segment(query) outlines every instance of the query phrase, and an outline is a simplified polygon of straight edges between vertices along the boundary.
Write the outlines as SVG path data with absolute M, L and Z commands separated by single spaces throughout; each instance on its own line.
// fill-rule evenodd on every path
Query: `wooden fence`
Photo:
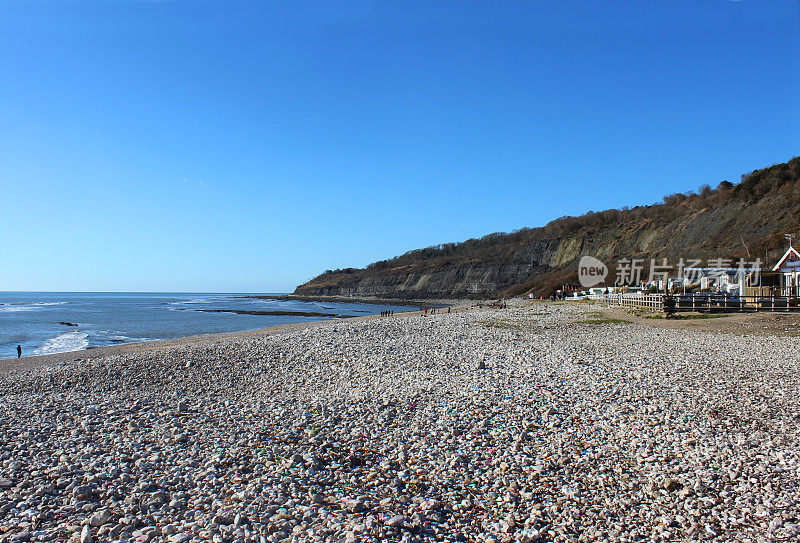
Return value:
M 800 311 L 800 298 L 780 296 L 735 296 L 720 294 L 677 294 L 669 297 L 668 306 L 674 304 L 674 312 L 689 312 L 693 311 L 714 313 L 723 312 L 789 312 Z
M 715 294 L 703 293 L 667 295 L 657 294 L 622 293 L 618 294 L 592 295 L 589 299 L 609 305 L 630 308 L 648 308 L 658 310 L 665 310 L 669 312 L 698 312 L 713 313 L 736 312 L 800 312 L 800 298 L 796 297 L 774 296 L 736 296 L 724 294 Z

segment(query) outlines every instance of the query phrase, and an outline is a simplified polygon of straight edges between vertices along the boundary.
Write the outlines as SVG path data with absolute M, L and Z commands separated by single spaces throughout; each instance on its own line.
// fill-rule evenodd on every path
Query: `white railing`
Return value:
M 620 293 L 614 294 L 590 295 L 588 298 L 592 300 L 609 305 L 632 308 L 642 308 L 663 309 L 663 294 Z

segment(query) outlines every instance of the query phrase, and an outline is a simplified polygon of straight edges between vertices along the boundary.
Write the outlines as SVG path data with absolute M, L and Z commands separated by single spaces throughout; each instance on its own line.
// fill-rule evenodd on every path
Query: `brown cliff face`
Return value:
M 400 298 L 493 297 L 521 294 L 530 290 L 547 296 L 561 283 L 575 280 L 578 260 L 584 255 L 593 255 L 613 267 L 620 258 L 668 258 L 671 264 L 682 258 L 746 258 L 748 250 L 752 261 L 758 256 L 763 260 L 767 250 L 773 260 L 784 250 L 784 232 L 796 232 L 800 223 L 800 157 L 788 162 L 753 172 L 736 185 L 724 182 L 716 189 L 701 188 L 700 194 L 666 196 L 663 204 L 602 212 L 558 219 L 541 228 L 525 229 L 509 234 L 491 234 L 480 239 L 417 250 L 389 260 L 375 263 L 366 268 L 329 271 L 298 287 L 295 295 Z M 612 270 L 609 283 L 615 278 Z

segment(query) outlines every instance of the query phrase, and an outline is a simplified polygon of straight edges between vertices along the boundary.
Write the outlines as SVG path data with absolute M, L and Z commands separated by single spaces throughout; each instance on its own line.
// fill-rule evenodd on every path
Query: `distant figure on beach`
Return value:
M 448 311 L 447 311 L 449 315 L 451 312 L 451 307 L 448 307 Z
M 18 358 L 21 358 L 21 355 L 22 349 L 20 345 L 18 345 L 16 349 L 17 349 Z
M 425 306 L 423 316 L 427 316 L 428 308 L 426 307 Z

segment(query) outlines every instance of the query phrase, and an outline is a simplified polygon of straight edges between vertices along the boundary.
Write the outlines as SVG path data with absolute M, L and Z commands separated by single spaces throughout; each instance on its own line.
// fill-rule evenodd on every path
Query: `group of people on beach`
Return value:
M 393 316 L 394 312 L 393 310 L 385 310 L 387 311 L 383 311 L 379 314 L 383 317 L 388 316 Z
M 487 302 L 487 307 L 490 307 L 502 309 L 506 309 L 508 306 L 506 300 L 498 300 L 495 302 Z M 484 308 L 484 303 L 482 302 L 477 302 L 470 307 Z
M 427 316 L 430 309 L 430 315 L 435 315 L 437 310 L 438 309 L 434 307 L 434 308 L 425 307 L 419 309 L 423 312 L 423 316 Z M 451 309 L 449 306 L 447 309 L 447 314 L 451 313 Z

